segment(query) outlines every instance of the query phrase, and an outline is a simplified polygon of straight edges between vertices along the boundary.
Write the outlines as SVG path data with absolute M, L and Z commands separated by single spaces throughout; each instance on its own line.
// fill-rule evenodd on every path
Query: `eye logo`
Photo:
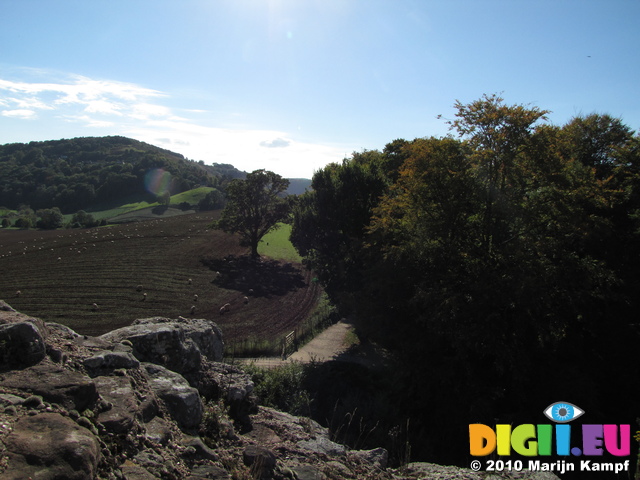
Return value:
M 557 423 L 567 423 L 583 415 L 585 412 L 577 406 L 567 402 L 556 402 L 546 408 L 543 413 L 551 420 Z

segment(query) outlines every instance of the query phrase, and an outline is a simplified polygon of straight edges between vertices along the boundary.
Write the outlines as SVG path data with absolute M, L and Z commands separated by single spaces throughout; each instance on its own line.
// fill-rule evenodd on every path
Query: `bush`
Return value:
M 271 369 L 264 369 L 251 365 L 244 367 L 245 371 L 250 374 L 255 385 L 255 393 L 259 398 L 260 404 L 298 415 L 310 415 L 311 396 L 304 386 L 307 371 L 305 365 L 296 362 L 291 363 Z

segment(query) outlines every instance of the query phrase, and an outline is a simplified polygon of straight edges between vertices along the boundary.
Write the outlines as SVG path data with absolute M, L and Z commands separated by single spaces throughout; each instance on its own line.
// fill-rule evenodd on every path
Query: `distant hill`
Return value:
M 212 187 L 222 189 L 227 182 L 235 178 L 242 178 L 247 174 L 230 165 L 224 164 L 205 165 L 203 161 L 188 160 L 182 155 L 129 138 L 117 136 L 89 137 L 38 142 L 8 144 L 0 146 L 0 206 L 15 210 L 20 205 L 28 205 L 33 209 L 59 207 L 63 213 L 71 213 L 98 204 L 108 203 L 127 197 L 146 195 L 152 198 L 166 191 L 173 195 L 198 187 Z
M 289 179 L 290 183 L 286 193 L 292 195 L 299 195 L 304 193 L 308 189 L 310 189 L 311 183 L 311 179 L 293 178 L 294 179 Z

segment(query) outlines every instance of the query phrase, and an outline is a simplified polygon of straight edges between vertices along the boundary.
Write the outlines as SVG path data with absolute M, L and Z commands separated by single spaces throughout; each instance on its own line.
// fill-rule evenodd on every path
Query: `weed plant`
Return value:
M 362 366 L 344 362 L 308 363 L 292 362 L 270 369 L 249 365 L 243 368 L 251 375 L 255 385 L 255 392 L 261 404 L 301 416 L 308 416 L 328 428 L 332 440 L 354 449 L 368 449 L 383 447 L 388 450 L 390 465 L 401 466 L 409 463 L 411 454 L 410 435 L 410 421 L 398 409 L 398 398 L 404 394 L 391 371 L 371 370 Z

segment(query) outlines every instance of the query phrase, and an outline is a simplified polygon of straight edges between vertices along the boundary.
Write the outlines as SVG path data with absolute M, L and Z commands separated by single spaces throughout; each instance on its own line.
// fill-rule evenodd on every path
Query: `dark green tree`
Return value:
M 92 215 L 88 213 L 83 210 L 80 210 L 74 214 L 72 218 L 71 223 L 72 228 L 89 228 L 97 226 L 99 222 L 96 221 Z
M 56 229 L 62 227 L 64 218 L 59 208 L 55 207 L 49 209 L 42 209 L 37 211 L 36 214 L 39 218 L 36 224 L 37 227 L 43 229 Z
M 288 204 L 282 196 L 290 182 L 279 175 L 269 171 L 262 169 L 248 174 L 245 180 L 236 179 L 231 181 L 227 187 L 227 204 L 219 220 L 211 226 L 229 233 L 239 233 L 241 245 L 249 247 L 252 257 L 258 257 L 258 245 L 263 236 L 277 227 L 278 223 L 285 219 L 289 211 Z
M 198 203 L 199 210 L 204 211 L 214 210 L 219 209 L 224 207 L 225 199 L 223 194 L 219 190 L 215 189 L 205 195 L 205 197 Z
M 157 196 L 156 200 L 159 204 L 159 205 L 168 207 L 170 204 L 171 200 L 171 196 L 170 192 L 166 191 L 161 194 Z
M 376 150 L 354 153 L 351 159 L 345 159 L 342 164 L 331 164 L 316 173 L 312 180 L 311 191 L 300 196 L 294 207 L 294 215 L 291 238 L 292 243 L 301 255 L 306 258 L 306 263 L 315 271 L 329 295 L 345 309 L 349 297 L 360 285 L 358 278 L 365 260 L 363 248 L 366 232 L 373 210 L 388 184 L 385 174 L 385 156 Z

